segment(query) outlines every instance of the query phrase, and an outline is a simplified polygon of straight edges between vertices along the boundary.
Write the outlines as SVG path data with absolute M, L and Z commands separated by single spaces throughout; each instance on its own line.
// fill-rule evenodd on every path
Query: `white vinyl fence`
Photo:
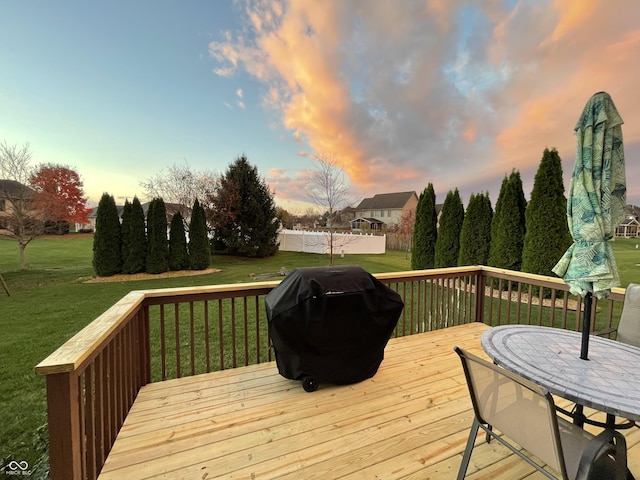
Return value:
M 292 251 L 312 253 L 326 254 L 330 253 L 331 247 L 331 239 L 333 236 L 333 255 L 348 254 L 385 254 L 386 239 L 385 236 L 381 236 L 369 234 L 354 234 L 334 233 L 318 231 L 288 230 L 284 229 L 279 232 L 279 249 L 283 251 Z

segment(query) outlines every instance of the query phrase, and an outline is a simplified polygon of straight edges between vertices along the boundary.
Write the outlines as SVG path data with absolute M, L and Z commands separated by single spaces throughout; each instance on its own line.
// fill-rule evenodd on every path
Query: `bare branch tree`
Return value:
M 21 147 L 14 145 L 9 145 L 5 142 L 0 143 L 0 232 L 12 237 L 18 242 L 20 253 L 20 266 L 22 270 L 26 269 L 25 249 L 31 241 L 44 234 L 43 224 L 41 212 L 37 210 L 36 193 L 29 185 L 29 180 L 33 172 L 31 164 L 32 155 L 28 142 Z
M 330 264 L 333 265 L 333 260 L 334 250 L 345 244 L 336 245 L 335 228 L 335 222 L 341 211 L 346 207 L 354 203 L 355 199 L 351 192 L 351 185 L 344 171 L 338 164 L 334 156 L 327 154 L 320 154 L 313 157 L 318 162 L 318 168 L 311 174 L 309 187 L 310 191 L 309 195 L 312 201 L 326 216 L 326 226 L 328 230 L 329 242 Z
M 313 156 L 318 163 L 318 167 L 316 171 L 312 172 L 310 179 L 310 196 L 314 204 L 327 213 L 327 227 L 332 228 L 336 217 L 342 209 L 350 205 L 354 201 L 351 191 L 351 186 L 343 169 L 339 167 L 333 155 L 323 154 Z
M 184 165 L 174 164 L 166 170 L 162 170 L 154 176 L 139 184 L 144 188 L 146 198 L 162 198 L 167 203 L 174 203 L 181 206 L 179 209 L 184 218 L 188 218 L 190 210 L 196 198 L 202 203 L 215 191 L 215 186 L 219 176 L 213 172 L 193 170 L 185 160 Z

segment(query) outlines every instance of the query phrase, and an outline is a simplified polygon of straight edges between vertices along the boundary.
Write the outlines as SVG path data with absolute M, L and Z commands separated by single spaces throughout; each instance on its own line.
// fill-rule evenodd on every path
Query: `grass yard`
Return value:
M 38 428 L 46 423 L 45 379 L 34 374 L 34 367 L 69 338 L 131 290 L 230 283 L 251 282 L 251 274 L 257 276 L 278 273 L 283 268 L 290 271 L 297 267 L 328 266 L 328 256 L 290 252 L 278 252 L 275 256 L 264 259 L 253 259 L 219 256 L 212 259 L 211 267 L 221 270 L 216 273 L 195 276 L 103 283 L 84 283 L 93 277 L 92 261 L 92 237 L 88 235 L 70 235 L 62 237 L 46 237 L 35 240 L 26 249 L 28 271 L 19 271 L 18 247 L 15 241 L 0 237 L 0 270 L 10 290 L 11 296 L 7 296 L 0 287 L 0 326 L 4 333 L 0 338 L 0 457 L 0 469 L 11 460 L 27 461 L 33 468 L 41 454 L 40 449 L 46 446 L 46 430 Z M 335 256 L 335 263 L 339 265 L 356 264 L 373 273 L 410 270 L 410 260 L 404 252 L 390 251 L 383 255 L 361 255 Z M 640 239 L 619 239 L 612 243 L 624 287 L 631 282 L 640 283 Z

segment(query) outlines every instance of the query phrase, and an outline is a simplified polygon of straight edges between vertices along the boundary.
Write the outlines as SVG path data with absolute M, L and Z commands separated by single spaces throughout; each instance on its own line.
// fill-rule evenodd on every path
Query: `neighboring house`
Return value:
M 616 229 L 615 237 L 625 237 L 623 238 L 637 237 L 639 236 L 640 228 L 640 222 L 635 218 L 631 217 L 627 217 Z
M 88 209 L 88 223 L 83 224 L 79 223 L 75 223 L 75 232 L 94 232 L 95 230 L 97 211 L 97 207 Z M 120 214 L 120 209 L 119 212 Z
M 418 203 L 418 197 L 416 192 L 406 192 L 378 194 L 370 198 L 365 198 L 355 209 L 355 219 L 351 221 L 351 225 L 352 229 L 356 229 L 369 228 L 378 230 L 391 227 L 400 223 L 404 215 L 415 215 L 415 211 Z
M 640 236 L 640 207 L 633 205 L 625 205 L 625 218 L 616 229 L 615 236 L 618 237 L 631 238 Z
M 27 204 L 31 202 L 35 196 L 35 192 L 29 187 L 21 183 L 14 180 L 0 179 L 0 231 L 7 229 L 8 223 L 14 214 L 16 207 L 21 206 L 25 212 L 31 208 Z

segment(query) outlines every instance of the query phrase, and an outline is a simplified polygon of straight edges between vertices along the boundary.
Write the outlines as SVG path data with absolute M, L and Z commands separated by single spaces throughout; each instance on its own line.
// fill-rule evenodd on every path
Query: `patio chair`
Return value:
M 547 390 L 515 374 L 455 347 L 455 351 L 460 357 L 467 382 L 475 415 L 457 478 L 464 479 L 476 440 L 480 428 L 535 468 L 548 478 L 555 479 L 575 480 L 610 479 L 623 480 L 627 478 L 626 443 L 623 435 L 609 428 L 596 436 L 557 416 L 552 396 Z M 538 463 L 531 456 L 537 457 L 542 463 Z M 527 451 L 519 448 L 514 442 Z
M 613 328 L 598 332 L 599 336 L 605 335 L 616 332 L 616 340 L 629 345 L 640 347 L 640 284 L 635 284 L 631 283 L 626 287 L 625 298 L 621 315 L 617 328 Z
M 632 283 L 627 286 L 621 316 L 617 327 L 612 328 L 597 332 L 598 336 L 608 335 L 615 332 L 617 341 L 633 346 L 640 347 L 640 284 L 634 284 Z M 601 422 L 591 419 L 585 419 L 584 421 L 593 425 L 604 428 L 613 426 L 618 429 L 623 429 L 632 427 L 638 424 L 631 420 L 627 420 L 617 423 L 614 415 L 607 414 L 605 422 Z M 573 415 L 573 413 L 563 409 L 559 409 L 563 414 Z

